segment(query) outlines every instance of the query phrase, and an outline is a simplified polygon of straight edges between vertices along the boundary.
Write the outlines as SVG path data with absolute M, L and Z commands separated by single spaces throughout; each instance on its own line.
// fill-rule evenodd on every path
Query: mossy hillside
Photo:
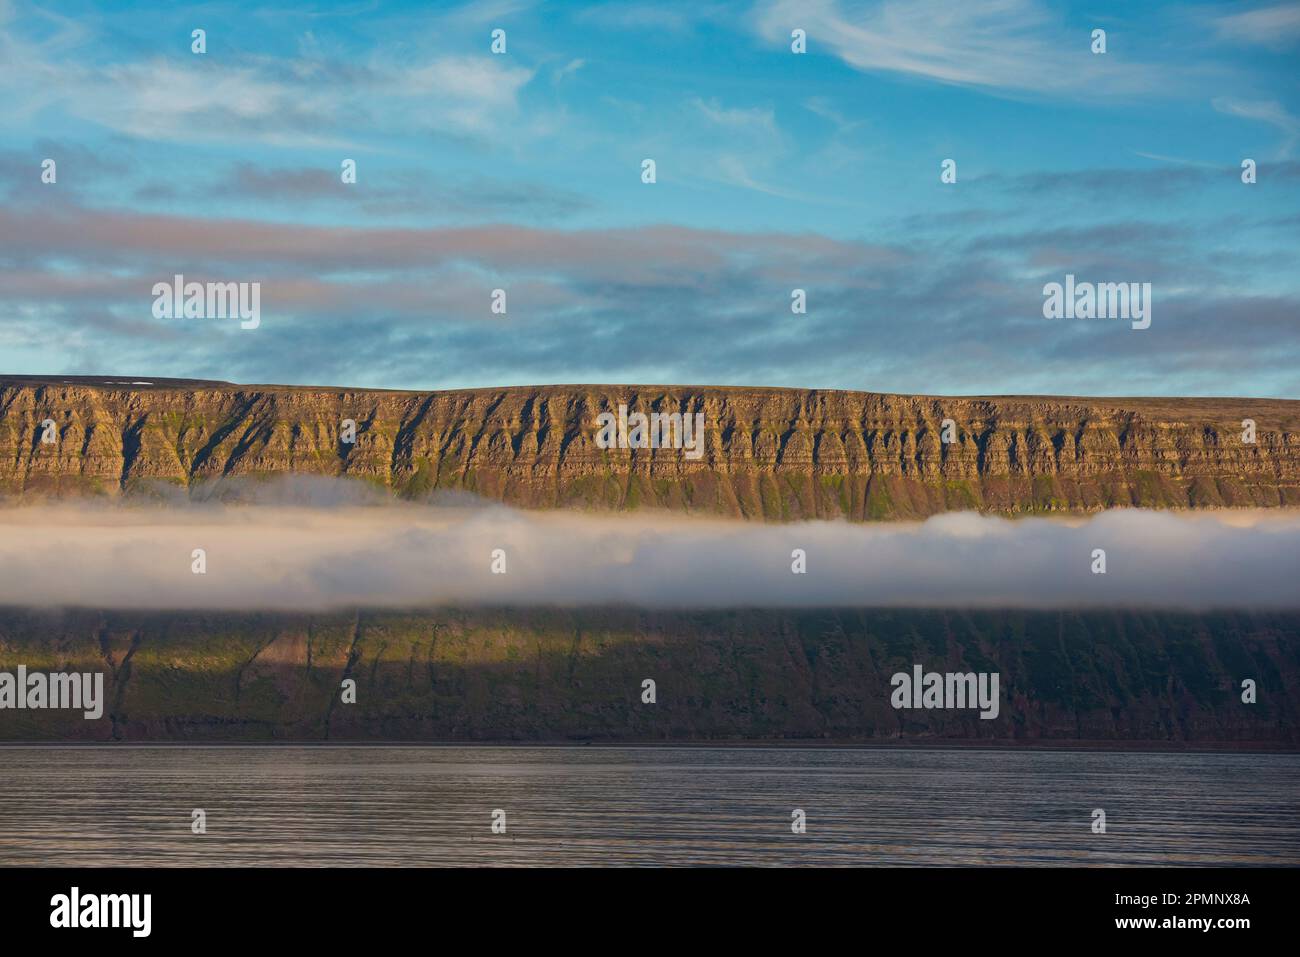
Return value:
M 3 611 L 0 615 L 0 669 L 103 670 L 109 707 L 104 721 L 88 722 L 61 712 L 0 712 L 0 740 L 191 740 L 769 740 L 776 739 L 1156 742 L 1171 746 L 1235 741 L 1280 748 L 1300 745 L 1300 618 L 1298 614 L 932 611 L 881 609 L 738 610 L 706 612 L 556 608 L 278 615 Z M 998 672 L 1003 715 L 989 722 L 962 711 L 895 711 L 888 703 L 891 674 L 910 671 L 915 663 L 928 670 Z M 1260 700 L 1251 706 L 1241 702 L 1241 681 L 1255 680 Z M 653 707 L 641 704 L 642 681 L 654 679 L 659 699 Z M 357 704 L 340 702 L 343 680 L 356 681 Z

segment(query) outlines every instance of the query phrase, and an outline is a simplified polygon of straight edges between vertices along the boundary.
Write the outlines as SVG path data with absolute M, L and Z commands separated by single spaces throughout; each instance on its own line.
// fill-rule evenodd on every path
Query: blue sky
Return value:
M 1300 395 L 1300 4 L 909 2 L 318 4 L 264 11 L 243 4 L 0 4 L 0 372 L 210 377 L 215 379 L 424 389 L 571 382 L 775 385 L 949 394 Z M 1043 285 L 1070 273 L 1085 281 L 1152 283 L 1152 326 L 1043 319 Z M 179 272 L 191 280 L 261 282 L 262 325 L 245 331 L 235 321 L 155 319 L 151 287 Z M 791 289 L 807 290 L 807 315 L 790 313 Z M 507 290 L 507 315 L 489 311 L 492 288 Z M 1241 183 L 1242 159 L 1258 162 L 1258 183 Z M 357 183 L 340 182 L 341 160 L 357 161 Z M 794 28 L 807 31 L 807 54 L 790 52 Z M 641 183 L 642 159 L 656 160 L 657 183 Z M 943 160 L 957 161 L 957 183 L 940 183 Z M 1106 54 L 1090 52 L 1092 30 L 1106 30 Z M 57 161 L 57 183 L 40 182 L 45 158 Z M 193 29 L 206 30 L 207 53 L 191 52 Z M 495 28 L 506 30 L 506 54 L 489 50 Z

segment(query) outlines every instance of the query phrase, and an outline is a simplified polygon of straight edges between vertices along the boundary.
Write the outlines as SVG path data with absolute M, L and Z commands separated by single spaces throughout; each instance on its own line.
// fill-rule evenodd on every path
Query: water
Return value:
M 1300 864 L 1300 754 L 1263 755 L 740 748 L 345 747 L 0 747 L 0 863 L 11 865 L 653 865 Z M 191 834 L 192 809 L 207 813 L 207 834 Z M 1107 834 L 1091 833 L 1092 809 L 1105 809 Z M 492 810 L 506 811 L 507 834 L 491 834 Z M 807 833 L 791 833 L 791 811 L 807 812 Z

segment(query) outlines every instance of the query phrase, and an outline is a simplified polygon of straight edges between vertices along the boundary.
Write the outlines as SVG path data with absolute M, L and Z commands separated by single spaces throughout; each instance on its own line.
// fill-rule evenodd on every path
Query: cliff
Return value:
M 78 711 L 0 711 L 0 740 L 369 741 L 759 741 L 960 742 L 1168 747 L 1217 746 L 1296 749 L 1300 740 L 1300 613 L 972 612 L 848 609 L 686 612 L 614 609 L 447 610 L 310 615 L 0 611 L 0 670 L 103 671 L 107 703 L 101 720 L 84 720 Z M 973 711 L 892 709 L 890 676 L 920 663 L 928 670 L 1000 673 L 1000 715 L 984 721 Z M 341 681 L 356 680 L 356 704 L 341 702 Z M 1256 681 L 1258 702 L 1242 703 L 1241 681 Z M 656 681 L 656 703 L 642 703 L 642 681 Z
M 1093 399 L 1034 397 L 923 397 L 852 392 L 726 387 L 574 386 L 521 387 L 426 393 L 156 380 L 147 383 L 85 378 L 0 377 L 0 499 L 11 502 L 53 497 L 148 495 L 169 484 L 197 495 L 221 479 L 295 473 L 355 478 L 412 499 L 441 490 L 464 490 L 526 508 L 659 508 L 771 520 L 841 517 L 860 520 L 916 518 L 955 508 L 1005 513 L 1094 510 L 1114 506 L 1197 508 L 1300 505 L 1300 401 L 1253 399 Z M 596 446 L 596 416 L 624 402 L 632 411 L 704 413 L 705 454 L 694 462 L 679 449 L 603 449 Z M 1256 421 L 1256 443 L 1242 442 L 1242 419 Z M 342 422 L 355 421 L 356 442 L 341 442 Z M 940 442 L 943 419 L 954 420 L 954 442 Z

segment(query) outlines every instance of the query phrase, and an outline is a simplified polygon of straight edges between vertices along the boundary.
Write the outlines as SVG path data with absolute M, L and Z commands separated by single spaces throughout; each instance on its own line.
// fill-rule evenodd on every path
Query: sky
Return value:
M 0 373 L 194 377 L 246 382 L 430 389 L 559 383 L 755 385 L 939 394 L 1220 395 L 1300 398 L 1300 3 L 1114 3 L 762 0 L 756 3 L 326 3 L 299 5 L 0 2 Z M 1151 324 L 1043 317 L 1045 283 L 1151 283 Z M 186 281 L 259 283 L 260 321 L 156 316 L 153 286 L 180 273 Z M 792 290 L 804 289 L 807 312 L 792 312 Z M 1242 160 L 1255 161 L 1256 183 L 1242 183 Z M 956 182 L 941 182 L 944 160 L 955 162 Z M 806 53 L 792 51 L 792 30 L 806 35 Z M 55 182 L 42 182 L 43 161 L 55 160 Z M 655 182 L 643 182 L 643 160 L 655 160 Z M 343 183 L 343 161 L 355 162 L 356 182 Z M 504 30 L 505 52 L 493 53 L 493 30 Z M 1106 52 L 1093 53 L 1095 30 L 1105 30 Z

